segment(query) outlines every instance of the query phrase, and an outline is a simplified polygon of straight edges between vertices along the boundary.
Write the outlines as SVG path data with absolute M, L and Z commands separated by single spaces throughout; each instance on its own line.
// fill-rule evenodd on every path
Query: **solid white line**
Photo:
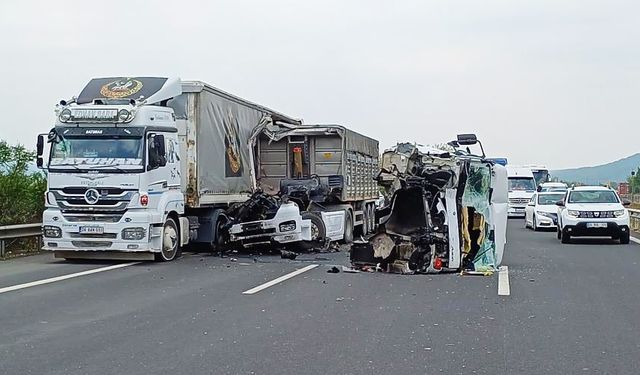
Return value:
M 132 263 L 128 263 L 118 264 L 110 266 L 89 270 L 76 273 L 64 275 L 46 279 L 31 282 L 7 287 L 0 288 L 0 294 L 13 291 L 27 288 L 51 283 L 96 273 L 103 272 L 126 267 L 136 264 L 141 262 L 134 262 Z
M 501 266 L 499 270 L 498 277 L 498 295 L 509 296 L 510 294 L 510 287 L 509 280 L 508 267 L 506 266 Z
M 279 277 L 275 279 L 265 283 L 243 292 L 243 294 L 251 295 L 261 291 L 277 284 L 287 280 L 298 275 L 313 269 L 319 266 L 318 264 L 312 264 L 305 267 L 299 269 L 290 273 Z
M 631 241 L 636 243 L 639 244 L 640 244 L 640 239 L 634 237 L 630 237 L 630 239 Z

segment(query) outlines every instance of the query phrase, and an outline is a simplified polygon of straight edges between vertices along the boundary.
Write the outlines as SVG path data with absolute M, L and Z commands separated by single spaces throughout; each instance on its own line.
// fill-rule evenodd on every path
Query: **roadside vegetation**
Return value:
M 0 226 L 40 222 L 44 208 L 44 193 L 46 189 L 46 178 L 42 172 L 33 170 L 35 159 L 35 152 L 30 151 L 21 145 L 11 145 L 0 139 Z M 12 253 L 39 249 L 39 242 L 35 239 L 7 242 L 7 251 Z

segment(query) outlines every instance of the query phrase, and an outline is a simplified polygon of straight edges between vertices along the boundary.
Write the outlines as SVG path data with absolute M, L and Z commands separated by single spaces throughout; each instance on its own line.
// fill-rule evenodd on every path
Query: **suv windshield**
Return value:
M 53 167 L 67 165 L 75 165 L 79 166 L 86 165 L 94 166 L 95 165 L 118 166 L 122 165 L 133 166 L 141 166 L 143 157 L 143 140 L 139 137 L 134 138 L 114 137 L 105 138 L 97 137 L 89 137 L 85 138 L 73 137 L 68 138 L 60 137 L 52 143 L 50 166 Z
M 570 193 L 568 202 L 571 203 L 618 203 L 619 201 L 616 195 L 613 191 L 602 190 L 598 190 L 588 191 L 573 191 Z
M 508 177 L 509 187 L 509 191 L 534 191 L 536 190 L 534 178 L 520 177 Z
M 557 201 L 561 200 L 564 198 L 564 194 L 560 193 L 561 194 L 540 194 L 538 197 L 538 204 L 541 205 L 555 205 Z

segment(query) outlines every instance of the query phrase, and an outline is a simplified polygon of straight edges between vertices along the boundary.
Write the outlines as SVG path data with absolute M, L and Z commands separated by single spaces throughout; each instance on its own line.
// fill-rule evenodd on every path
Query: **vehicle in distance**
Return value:
M 564 198 L 565 192 L 538 192 L 533 195 L 525 210 L 525 227 L 533 229 L 535 231 L 546 228 L 555 228 L 557 225 L 557 217 L 558 207 L 556 203 Z
M 546 182 L 539 185 L 538 191 L 541 192 L 566 192 L 568 188 L 567 184 L 560 182 Z
M 625 207 L 631 202 L 621 200 L 616 191 L 608 187 L 594 186 L 582 186 L 569 189 L 563 200 L 556 202 L 559 207 L 558 216 L 557 237 L 564 243 L 570 243 L 571 237 L 590 236 L 610 237 L 615 240 L 619 240 L 621 244 L 628 244 L 630 239 L 629 224 L 629 214 Z
M 507 166 L 508 180 L 508 197 L 509 201 L 508 216 L 511 217 L 523 217 L 525 213 L 525 209 L 532 196 L 536 191 L 536 183 L 531 169 L 527 167 L 519 167 Z

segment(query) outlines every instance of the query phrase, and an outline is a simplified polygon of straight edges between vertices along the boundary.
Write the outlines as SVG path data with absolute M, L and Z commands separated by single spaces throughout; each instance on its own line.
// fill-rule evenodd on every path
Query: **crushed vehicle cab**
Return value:
M 266 123 L 255 128 L 250 139 L 250 146 L 253 152 L 256 182 L 260 190 L 247 202 L 231 207 L 227 215 L 234 218 L 233 224 L 229 229 L 230 240 L 244 247 L 266 244 L 280 245 L 295 244 L 305 247 L 325 246 L 330 241 L 353 242 L 354 235 L 372 233 L 375 228 L 375 209 L 379 194 L 374 177 L 378 170 L 378 141 L 357 133 L 339 125 L 296 125 L 280 123 Z
M 384 152 L 378 181 L 390 197 L 388 205 L 378 211 L 380 225 L 377 233 L 367 242 L 356 243 L 352 248 L 351 260 L 354 267 L 376 266 L 390 272 L 403 273 L 426 273 L 465 270 L 473 272 L 490 272 L 496 270 L 501 262 L 506 240 L 507 206 L 507 180 L 505 168 L 478 156 L 455 149 L 448 151 L 420 147 L 405 143 Z M 462 135 L 452 145 L 459 146 L 478 143 L 474 135 Z

